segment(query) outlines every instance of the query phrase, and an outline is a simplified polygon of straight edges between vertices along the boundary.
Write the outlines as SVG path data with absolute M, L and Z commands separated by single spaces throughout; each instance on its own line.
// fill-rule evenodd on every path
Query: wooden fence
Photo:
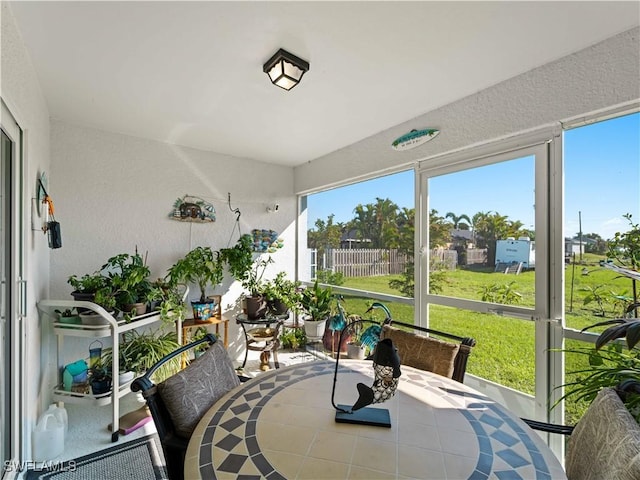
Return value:
M 322 258 L 316 258 L 316 251 L 312 249 L 312 273 L 317 268 L 321 270 L 330 270 L 334 272 L 341 273 L 346 277 L 355 277 L 378 276 L 403 273 L 408 259 L 396 249 L 330 249 L 325 252 Z M 432 249 L 430 253 L 431 258 L 442 268 L 453 270 L 457 267 L 459 259 L 458 253 L 454 250 Z M 468 249 L 463 263 L 467 265 L 486 263 L 486 249 Z
M 407 261 L 406 256 L 402 254 L 396 249 L 330 249 L 325 254 L 324 268 L 341 273 L 347 277 L 382 276 L 380 275 L 399 274 L 403 272 Z

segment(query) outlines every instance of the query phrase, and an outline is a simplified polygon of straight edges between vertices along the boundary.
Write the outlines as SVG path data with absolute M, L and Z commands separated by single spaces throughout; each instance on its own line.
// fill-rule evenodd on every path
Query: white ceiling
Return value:
M 52 117 L 76 124 L 294 167 L 319 157 L 446 104 L 615 35 L 640 24 L 640 2 L 177 2 L 11 2 L 11 7 L 33 61 Z M 280 46 L 310 62 L 310 69 L 299 86 L 288 92 L 271 85 L 261 66 Z

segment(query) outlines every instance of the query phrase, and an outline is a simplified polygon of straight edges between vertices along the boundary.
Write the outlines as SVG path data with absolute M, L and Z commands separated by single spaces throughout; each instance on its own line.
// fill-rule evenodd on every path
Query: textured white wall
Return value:
M 231 207 L 241 209 L 240 226 L 242 233 L 250 233 L 253 228 L 268 229 L 280 232 L 285 246 L 272 255 L 278 264 L 270 266 L 266 278 L 284 269 L 292 279 L 294 274 L 295 248 L 294 224 L 296 208 L 292 169 L 113 133 L 51 121 L 52 184 L 56 187 L 51 193 L 56 201 L 57 218 L 62 226 L 63 248 L 53 252 L 51 259 L 51 297 L 68 299 L 72 289 L 67 282 L 69 275 L 89 273 L 98 269 L 109 257 L 119 253 L 147 252 L 153 278 L 164 276 L 169 267 L 192 248 L 202 245 L 217 249 L 233 245 L 239 236 L 234 228 L 236 216 L 228 209 L 227 198 L 231 192 Z M 168 218 L 175 200 L 187 194 L 195 195 L 213 203 L 217 213 L 217 222 L 204 224 L 179 222 Z M 242 288 L 227 279 L 214 293 L 224 294 L 223 307 L 226 311 L 238 298 Z M 234 322 L 230 322 L 231 341 L 235 342 L 232 352 L 241 350 L 238 331 Z M 267 205 L 279 204 L 278 213 L 267 213 Z
M 304 192 L 391 169 L 448 152 L 585 114 L 640 98 L 640 28 L 635 28 L 588 48 L 518 76 L 470 96 L 372 136 L 354 144 L 296 168 L 295 173 L 295 192 Z M 400 152 L 392 150 L 391 144 L 395 139 L 411 130 L 432 127 L 440 130 L 439 137 L 411 150 Z
M 24 324 L 26 344 L 25 351 L 26 356 L 24 382 L 26 394 L 24 426 L 25 430 L 23 458 L 31 458 L 30 434 L 38 415 L 49 401 L 48 391 L 41 386 L 50 369 L 50 329 L 45 327 L 41 330 L 35 302 L 48 296 L 49 254 L 47 239 L 41 231 L 31 232 L 31 198 L 35 197 L 36 178 L 39 172 L 49 171 L 49 112 L 28 54 L 16 26 L 10 8 L 6 2 L 1 3 L 1 46 L 2 44 L 0 94 L 23 130 L 25 142 L 23 153 L 24 158 L 23 197 L 24 206 L 25 264 L 24 277 L 27 281 L 27 314 Z

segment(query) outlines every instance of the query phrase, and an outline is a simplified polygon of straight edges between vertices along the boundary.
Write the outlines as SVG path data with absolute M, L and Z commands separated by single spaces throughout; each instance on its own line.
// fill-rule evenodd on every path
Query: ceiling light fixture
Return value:
M 300 81 L 305 72 L 309 70 L 309 63 L 290 53 L 280 48 L 263 66 L 263 70 L 269 77 L 273 84 L 288 91 L 297 85 Z

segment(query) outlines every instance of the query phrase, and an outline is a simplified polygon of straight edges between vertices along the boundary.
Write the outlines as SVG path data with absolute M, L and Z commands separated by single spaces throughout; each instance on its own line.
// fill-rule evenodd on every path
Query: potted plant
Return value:
M 220 249 L 220 257 L 222 262 L 227 265 L 229 273 L 239 282 L 243 282 L 251 269 L 253 264 L 253 241 L 251 235 L 247 234 L 241 236 L 233 247 Z
M 140 315 L 146 313 L 147 307 L 147 297 L 152 288 L 149 280 L 150 270 L 142 256 L 136 252 L 133 256 L 125 253 L 116 255 L 108 259 L 105 265 L 102 266 L 102 271 L 106 273 L 112 288 L 115 293 L 116 302 L 116 306 L 126 314 L 133 316 Z
M 357 315 L 349 315 L 347 318 L 347 327 L 351 335 L 349 340 L 347 343 L 347 356 L 351 359 L 364 359 L 366 355 L 366 351 L 367 347 L 361 342 L 361 336 L 363 329 L 363 324 L 358 322 L 362 319 Z
M 219 285 L 223 278 L 223 265 L 219 251 L 214 251 L 209 247 L 198 246 L 192 250 L 179 260 L 169 269 L 167 277 L 169 285 L 173 287 L 181 283 L 190 284 L 194 283 L 198 285 L 200 295 L 198 300 L 191 302 L 193 309 L 194 319 L 203 321 L 207 320 L 214 313 L 215 307 L 215 302 L 207 297 L 207 287 Z
M 264 284 L 262 280 L 265 271 L 268 265 L 273 263 L 273 259 L 269 257 L 265 259 L 260 259 L 255 262 L 254 266 L 250 269 L 242 282 L 243 287 L 249 291 L 249 295 L 245 296 L 247 316 L 251 319 L 256 319 L 263 318 L 267 311 L 267 306 L 264 294 Z
M 304 321 L 305 332 L 309 340 L 318 340 L 322 338 L 325 328 L 326 322 L 331 313 L 332 293 L 331 287 L 321 288 L 316 278 L 313 286 L 308 287 L 301 292 L 300 305 L 302 309 L 306 314 Z
M 68 283 L 75 289 L 70 293 L 76 301 L 87 301 L 92 302 L 104 308 L 107 312 L 112 313 L 116 306 L 116 295 L 110 280 L 107 276 L 103 275 L 101 269 L 91 274 L 86 274 L 81 277 L 75 275 L 69 276 Z M 77 308 L 82 324 L 93 325 L 103 325 L 109 322 L 98 313 L 83 307 Z
M 194 332 L 189 342 L 194 342 L 203 338 L 208 334 L 208 330 L 204 327 L 200 325 Z M 196 359 L 197 358 L 202 355 L 209 345 L 205 342 L 193 348 L 193 352 Z
M 104 276 L 99 270 L 91 274 L 86 274 L 81 277 L 73 275 L 68 278 L 68 282 L 74 289 L 71 294 L 75 301 L 87 301 L 96 303 L 110 312 L 115 307 L 116 301 L 112 286 L 108 277 Z M 86 311 L 87 309 L 82 308 L 78 309 L 79 313 Z
M 125 361 L 123 368 L 127 370 L 132 370 L 138 375 L 142 374 L 158 361 L 162 358 L 180 347 L 177 341 L 177 337 L 175 331 L 164 332 L 160 329 L 142 332 L 132 329 L 122 333 L 122 340 L 119 345 L 120 349 L 119 353 L 120 361 Z M 176 373 L 180 370 L 180 356 L 178 356 L 161 367 L 154 375 L 158 382 L 163 380 Z
M 172 285 L 165 280 L 160 278 L 152 283 L 151 289 L 146 296 L 151 309 L 159 311 L 162 321 L 168 324 L 173 324 L 179 320 L 183 321 L 186 317 L 185 305 L 183 300 L 186 295 L 186 287 L 181 284 Z
M 266 299 L 268 310 L 277 315 L 281 315 L 285 314 L 290 310 L 296 310 L 299 308 L 300 296 L 300 282 L 290 280 L 286 278 L 286 272 L 279 272 L 274 279 L 269 280 L 264 284 L 263 293 Z
M 74 307 L 70 309 L 65 309 L 62 311 L 55 309 L 55 312 L 58 316 L 58 322 L 65 324 L 81 324 L 81 319 L 77 311 Z
M 596 327 L 610 325 L 607 329 L 600 333 L 596 341 L 595 348 L 577 348 L 564 350 L 566 352 L 587 356 L 589 364 L 587 368 L 573 373 L 579 375 L 576 380 L 563 385 L 567 390 L 560 400 L 571 397 L 577 400 L 584 400 L 591 402 L 602 388 L 607 387 L 614 388 L 624 382 L 628 385 L 632 383 L 636 385 L 635 391 L 640 393 L 640 352 L 636 346 L 640 341 L 640 319 L 634 318 L 614 319 L 601 322 L 585 327 L 582 332 Z M 623 401 L 633 416 L 640 422 L 640 394 L 636 393 L 624 394 Z M 615 340 L 626 336 L 627 350 L 617 343 L 606 345 Z

